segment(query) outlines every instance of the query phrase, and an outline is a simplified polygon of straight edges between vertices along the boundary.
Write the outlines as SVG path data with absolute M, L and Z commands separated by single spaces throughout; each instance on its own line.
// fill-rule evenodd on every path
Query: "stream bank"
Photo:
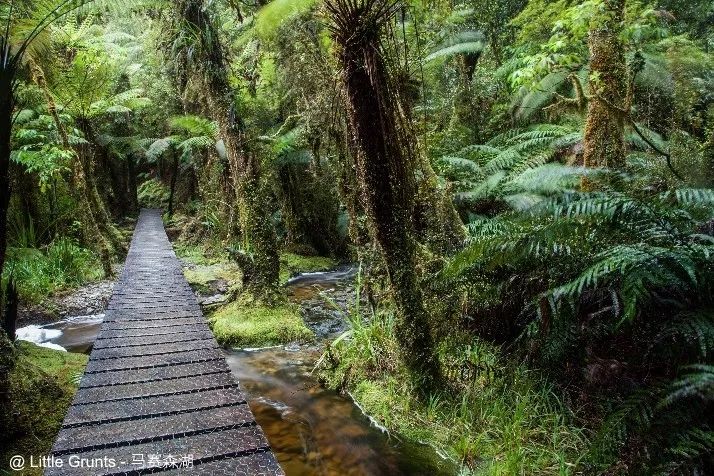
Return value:
M 281 464 L 288 475 L 425 475 L 454 474 L 456 470 L 450 461 L 442 459 L 428 446 L 407 441 L 386 433 L 372 422 L 352 400 L 320 385 L 312 371 L 324 348 L 324 344 L 346 330 L 348 326 L 343 314 L 333 307 L 346 307 L 354 298 L 353 280 L 357 271 L 351 266 L 344 266 L 328 271 L 315 271 L 284 278 L 290 304 L 297 306 L 314 338 L 267 348 L 226 349 L 225 354 L 230 367 L 249 397 L 249 402 L 258 422 L 265 431 Z M 39 328 L 36 339 L 39 344 L 60 346 L 71 352 L 89 352 L 104 317 L 98 314 L 65 319 Z M 225 302 L 237 276 L 210 264 L 217 279 L 206 279 L 196 289 L 199 299 L 207 309 Z M 199 274 L 202 268 L 189 267 Z

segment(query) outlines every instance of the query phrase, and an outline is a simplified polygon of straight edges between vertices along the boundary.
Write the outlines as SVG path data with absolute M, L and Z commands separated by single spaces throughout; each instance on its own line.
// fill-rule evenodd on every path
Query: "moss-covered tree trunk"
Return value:
M 168 204 L 168 213 L 169 217 L 173 216 L 174 208 L 174 204 L 175 192 L 179 171 L 179 165 L 180 165 L 178 152 L 172 147 L 170 151 L 172 161 L 170 185 Z
M 260 162 L 254 154 L 247 150 L 245 136 L 236 113 L 222 46 L 216 29 L 202 1 L 181 1 L 178 6 L 182 20 L 194 30 L 200 42 L 200 69 L 212 116 L 219 126 L 219 136 L 224 142 L 232 186 L 236 199 L 243 248 L 248 252 L 247 260 L 242 264 L 250 266 L 250 280 L 247 284 L 260 294 L 268 294 L 278 285 L 279 263 L 275 231 L 270 219 L 270 207 L 266 195 L 266 187 L 261 175 Z
M 138 212 L 140 207 L 138 196 L 137 170 L 136 167 L 136 159 L 133 153 L 129 153 L 126 157 L 127 185 L 129 204 L 130 202 L 130 210 L 134 212 Z
M 114 225 L 108 212 L 104 201 L 98 191 L 95 173 L 95 147 L 97 147 L 98 141 L 93 127 L 89 119 L 81 117 L 76 118 L 78 128 L 82 131 L 89 144 L 84 144 L 78 148 L 83 169 L 88 194 L 85 198 L 89 203 L 91 210 L 95 217 L 97 224 L 108 239 L 115 252 L 119 252 L 124 251 L 124 243 L 122 235 Z
M 73 184 L 72 182 L 73 197 L 77 204 L 80 218 L 82 225 L 83 241 L 91 246 L 98 252 L 102 265 L 105 278 L 113 276 L 111 253 L 110 246 L 106 238 L 102 233 L 98 225 L 88 199 L 89 191 L 81 158 L 80 159 L 81 152 L 77 151 L 76 157 L 72 162 L 72 170 Z
M 387 1 L 361 1 L 331 0 L 326 4 L 332 20 L 332 33 L 338 47 L 338 58 L 343 86 L 346 94 L 349 124 L 352 133 L 351 144 L 357 165 L 357 175 L 372 237 L 378 243 L 385 265 L 398 313 L 396 332 L 403 360 L 413 377 L 426 392 L 435 388 L 441 379 L 439 363 L 435 355 L 427 312 L 422 301 L 422 294 L 416 271 L 416 247 L 413 236 L 412 216 L 415 187 L 413 175 L 413 156 L 410 152 L 411 144 L 405 143 L 399 129 L 397 107 L 382 52 L 381 33 L 394 12 Z
M 628 80 L 627 67 L 624 55 L 624 47 L 620 38 L 624 16 L 625 0 L 604 0 L 604 10 L 589 33 L 588 44 L 590 52 L 590 91 L 591 97 L 588 107 L 584 138 L 584 165 L 588 167 L 598 167 L 621 168 L 625 162 L 625 148 L 624 133 Z

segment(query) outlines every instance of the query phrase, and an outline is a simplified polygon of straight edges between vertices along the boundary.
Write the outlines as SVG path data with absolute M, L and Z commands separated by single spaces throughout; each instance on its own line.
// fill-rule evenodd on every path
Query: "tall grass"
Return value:
M 8 261 L 5 267 L 4 277 L 12 275 L 16 282 L 21 300 L 27 303 L 35 303 L 54 293 L 83 284 L 85 282 L 97 279 L 101 276 L 101 269 L 96 258 L 90 251 L 82 248 L 69 238 L 58 238 L 44 249 L 8 247 Z
M 444 374 L 448 380 L 445 390 L 421 401 L 416 397 L 406 372 L 398 357 L 394 329 L 393 313 L 388 309 L 381 309 L 374 314 L 365 311 L 358 296 L 345 312 L 351 328 L 332 342 L 318 364 L 319 373 L 330 386 L 349 392 L 369 415 L 400 436 L 430 444 L 461 464 L 463 474 L 511 475 L 573 474 L 579 457 L 588 442 L 584 432 L 573 423 L 574 419 L 565 404 L 558 399 L 549 383 L 541 376 L 518 363 L 509 362 L 497 347 L 475 340 L 442 342 L 438 350 Z M 360 293 L 360 282 L 358 278 L 357 297 Z

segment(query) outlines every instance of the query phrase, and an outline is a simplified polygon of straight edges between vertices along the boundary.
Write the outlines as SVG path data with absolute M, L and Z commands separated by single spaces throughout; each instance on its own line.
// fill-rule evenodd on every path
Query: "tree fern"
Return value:
M 215 122 L 202 117 L 189 115 L 182 116 L 175 116 L 169 119 L 169 125 L 173 130 L 186 133 L 192 136 L 198 136 L 217 137 L 218 131 L 218 127 Z
M 451 34 L 431 53 L 425 59 L 426 63 L 434 60 L 446 58 L 459 54 L 480 54 L 485 47 L 486 43 L 485 38 L 482 32 L 473 30 L 465 30 Z

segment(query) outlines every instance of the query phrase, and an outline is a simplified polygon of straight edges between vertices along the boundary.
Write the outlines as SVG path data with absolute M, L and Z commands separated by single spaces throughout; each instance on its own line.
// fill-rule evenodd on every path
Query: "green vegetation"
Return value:
M 163 183 L 155 179 L 150 179 L 141 183 L 137 190 L 139 205 L 144 208 L 164 208 L 167 206 L 169 198 L 169 190 Z
M 258 299 L 248 290 L 243 289 L 243 275 L 236 263 L 229 261 L 221 261 L 221 257 L 207 258 L 205 250 L 201 247 L 180 245 L 176 254 L 196 266 L 184 270 L 184 275 L 191 286 L 197 291 L 205 295 L 210 295 L 217 292 L 216 285 L 221 281 L 225 289 L 221 291 L 229 302 L 209 311 L 209 322 L 218 341 L 223 345 L 238 347 L 261 347 L 288 343 L 296 341 L 301 342 L 311 341 L 314 337 L 303 321 L 299 305 L 289 303 L 282 297 L 269 301 Z M 281 283 L 287 281 L 289 277 L 299 273 L 326 270 L 335 267 L 335 262 L 329 258 L 303 256 L 291 253 L 283 253 L 281 257 Z
M 208 265 L 197 265 L 192 268 L 188 268 L 184 270 L 184 275 L 191 286 L 196 290 L 204 294 L 208 294 L 211 290 L 211 284 L 221 280 L 225 282 L 229 292 L 236 292 L 241 285 L 242 275 L 239 268 L 235 263 L 227 262 L 219 262 L 219 263 Z
M 176 255 L 181 259 L 190 263 L 203 266 L 208 266 L 226 262 L 227 258 L 226 254 L 215 253 L 207 249 L 205 246 L 189 244 L 179 242 L 174 245 Z
M 210 315 L 209 319 L 210 325 L 219 343 L 234 347 L 260 347 L 283 344 L 295 341 L 303 342 L 312 340 L 313 334 L 304 324 L 299 306 L 288 303 L 275 303 L 265 304 L 258 300 L 248 293 L 243 293 L 237 300 L 220 308 Z
M 550 474 L 568 472 L 575 464 L 587 446 L 586 432 L 578 427 L 575 415 L 559 400 L 555 389 L 542 374 L 531 371 L 524 365 L 510 361 L 498 348 L 483 341 L 458 338 L 442 342 L 436 352 L 447 384 L 443 391 L 431 393 L 425 400 L 413 392 L 407 370 L 399 361 L 395 335 L 393 311 L 383 308 L 374 316 L 366 314 L 360 302 L 354 302 L 346 316 L 352 328 L 335 340 L 320 361 L 320 374 L 328 386 L 349 392 L 367 414 L 399 436 L 430 444 L 480 474 Z
M 456 398 L 449 398 L 448 393 L 434 394 L 424 403 L 413 399 L 409 389 L 400 378 L 385 376 L 357 381 L 351 386 L 350 395 L 359 402 L 364 411 L 401 437 L 424 442 L 443 450 L 452 458 L 485 474 L 509 475 L 514 474 L 554 474 L 566 472 L 572 467 L 586 444 L 583 432 L 573 423 L 574 419 L 552 393 L 552 389 L 522 368 L 487 371 L 476 377 L 484 382 L 465 391 Z M 492 373 L 499 371 L 503 374 L 495 378 Z
M 326 271 L 334 268 L 338 264 L 332 259 L 327 257 L 298 255 L 293 253 L 286 252 L 280 254 L 280 281 L 283 285 L 290 278 L 300 273 Z
M 709 474 L 714 467 L 714 355 L 714 12 L 708 0 L 413 0 L 131 1 L 51 0 L 16 2 L 0 0 L 0 253 L 3 326 L 11 335 L 17 284 L 21 299 L 33 301 L 98 275 L 111 276 L 127 245 L 118 225 L 130 221 L 141 205 L 162 207 L 179 255 L 189 261 L 186 276 L 202 294 L 226 287 L 230 299 L 211 316 L 214 331 L 223 344 L 255 346 L 312 338 L 282 286 L 294 273 L 330 269 L 337 263 L 360 263 L 359 298 L 347 316 L 353 328 L 330 345 L 321 362 L 321 375 L 332 387 L 351 392 L 370 413 L 403 436 L 433 442 L 475 474 Z
M 41 250 L 34 248 L 9 248 L 8 254 L 7 268 L 16 282 L 20 298 L 24 301 L 30 303 L 38 303 L 48 296 L 74 287 L 101 277 L 97 261 L 92 255 L 90 251 L 82 248 L 67 238 L 59 238 L 48 245 L 45 249 Z
M 85 355 L 71 353 L 40 347 L 30 343 L 20 341 L 16 344 L 14 365 L 9 375 L 9 396 L 12 403 L 8 410 L 12 423 L 2 432 L 2 451 L 0 455 L 5 467 L 11 455 L 19 454 L 29 460 L 30 455 L 36 457 L 48 454 L 76 391 L 78 383 L 88 359 Z M 34 473 L 29 468 L 27 474 L 42 474 L 41 469 L 36 469 Z

